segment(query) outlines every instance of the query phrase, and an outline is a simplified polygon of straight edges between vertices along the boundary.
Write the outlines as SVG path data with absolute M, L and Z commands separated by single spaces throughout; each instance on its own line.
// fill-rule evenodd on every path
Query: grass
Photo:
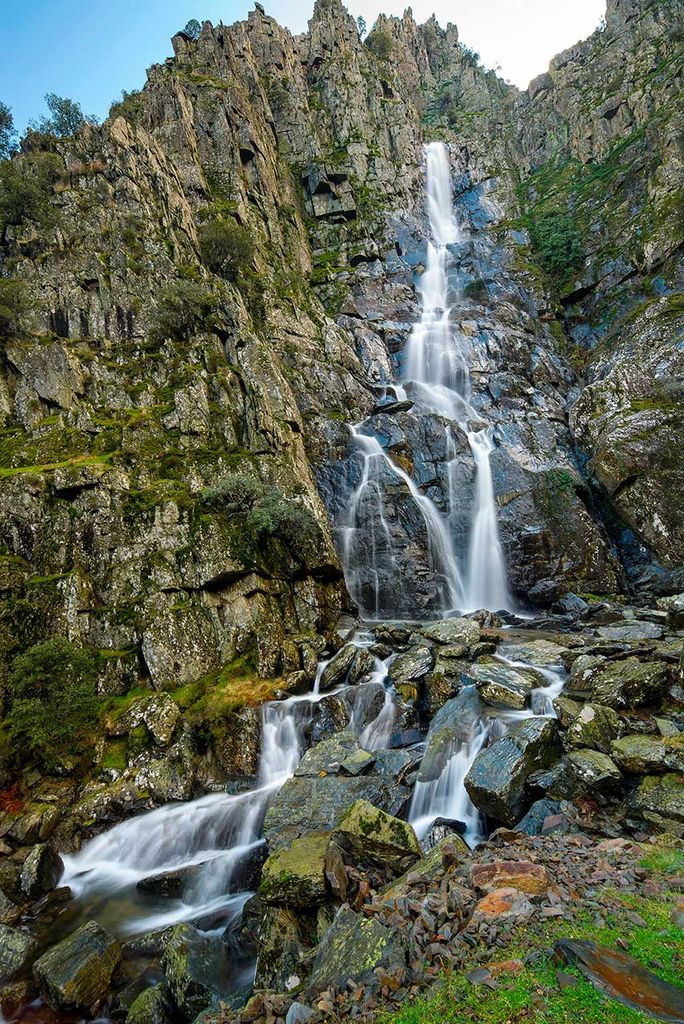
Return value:
M 680 985 L 684 976 L 684 951 L 680 932 L 671 921 L 672 902 L 665 899 L 645 899 L 635 895 L 603 889 L 596 894 L 613 902 L 613 908 L 600 907 L 594 912 L 584 908 L 577 913 L 572 923 L 551 920 L 538 927 L 511 933 L 511 943 L 489 960 L 482 958 L 466 966 L 462 973 L 447 975 L 433 993 L 405 1006 L 399 1012 L 380 1015 L 377 1024 L 512 1024 L 517 1021 L 538 1024 L 643 1024 L 654 1019 L 599 994 L 575 969 L 555 963 L 550 953 L 554 941 L 560 937 L 587 938 L 614 949 L 619 938 L 627 943 L 627 954 L 667 981 Z M 542 958 L 525 966 L 516 974 L 500 974 L 498 989 L 470 985 L 464 974 L 471 968 L 521 957 L 538 948 L 546 952 Z M 658 850 L 647 855 L 642 863 L 654 871 L 668 873 L 680 865 L 681 850 Z M 557 975 L 558 969 L 577 978 L 576 986 L 560 990 Z M 631 911 L 643 919 L 643 926 L 626 917 Z

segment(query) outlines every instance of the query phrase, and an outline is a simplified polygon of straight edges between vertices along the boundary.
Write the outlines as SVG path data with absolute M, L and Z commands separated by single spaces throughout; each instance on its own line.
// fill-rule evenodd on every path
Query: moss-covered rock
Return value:
M 390 875 L 399 876 L 422 856 L 422 850 L 411 825 L 388 814 L 362 799 L 355 802 L 341 820 L 333 833 L 333 841 L 343 850 L 345 858 L 355 866 L 372 866 Z
M 634 804 L 637 811 L 646 821 L 660 831 L 678 835 L 684 835 L 684 776 L 680 773 L 670 773 L 659 776 L 648 776 L 640 783 L 634 798 Z
M 35 939 L 25 931 L 10 927 L 5 924 L 0 924 L 0 985 L 8 982 L 29 964 L 38 947 Z
M 609 755 L 611 751 L 611 741 L 618 736 L 621 725 L 619 717 L 614 709 L 597 704 L 587 704 L 579 712 L 570 725 L 565 735 L 566 742 L 569 746 L 592 748 Z
M 325 877 L 326 851 L 329 844 L 329 833 L 313 833 L 296 839 L 288 848 L 272 852 L 264 864 L 262 871 L 262 879 L 258 890 L 260 898 L 267 903 L 273 903 L 296 907 L 308 908 L 322 902 L 326 896 L 326 881 Z
M 175 927 L 169 936 L 161 962 L 161 966 L 176 1009 L 182 1019 L 187 1022 L 192 1021 L 200 1011 L 229 992 L 229 963 L 228 950 L 217 937 L 203 934 L 189 924 L 182 924 Z
M 350 979 L 358 981 L 369 975 L 379 966 L 389 970 L 405 964 L 406 954 L 401 942 L 401 936 L 372 919 L 356 914 L 345 904 L 338 912 L 332 924 L 320 942 L 309 981 L 311 985 L 322 989 L 330 985 L 342 986 Z
M 163 984 L 159 984 L 146 989 L 138 995 L 129 1008 L 126 1018 L 126 1024 L 167 1024 L 173 1014 L 169 999 Z
M 57 1009 L 87 1009 L 96 1005 L 106 994 L 113 972 L 121 958 L 119 943 L 96 923 L 91 921 L 83 925 L 67 938 L 51 948 L 36 961 L 33 969 L 37 985 L 48 1002 Z
M 642 661 L 634 656 L 614 661 L 592 673 L 589 680 L 592 701 L 615 709 L 636 708 L 657 702 L 663 695 L 668 685 L 668 670 L 665 663 L 658 661 Z
M 684 735 L 665 738 L 656 736 L 638 734 L 625 736 L 612 742 L 610 752 L 613 759 L 623 770 L 631 773 L 644 774 L 663 772 L 684 772 Z

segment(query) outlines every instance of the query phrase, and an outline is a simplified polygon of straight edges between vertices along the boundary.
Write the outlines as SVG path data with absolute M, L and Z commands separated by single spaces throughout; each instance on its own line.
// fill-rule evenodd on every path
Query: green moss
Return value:
M 128 747 L 126 739 L 113 739 L 106 743 L 99 765 L 101 769 L 108 770 L 123 771 L 127 766 L 127 749 Z

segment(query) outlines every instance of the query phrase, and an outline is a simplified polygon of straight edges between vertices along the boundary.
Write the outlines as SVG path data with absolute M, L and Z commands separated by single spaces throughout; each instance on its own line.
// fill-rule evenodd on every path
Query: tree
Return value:
M 96 123 L 97 119 L 93 116 L 85 116 L 79 103 L 68 98 L 48 93 L 45 98 L 51 117 L 42 116 L 37 123 L 32 123 L 31 127 L 37 131 L 56 136 L 60 138 L 73 136 L 87 123 Z
M 183 30 L 183 34 L 187 36 L 192 40 L 197 40 L 201 32 L 201 23 L 196 19 L 190 19 Z
M 16 135 L 11 109 L 5 104 L 0 101 L 0 159 L 6 159 L 10 157 L 16 147 L 15 139 Z
M 215 218 L 202 225 L 199 233 L 200 249 L 203 261 L 212 272 L 222 275 L 233 281 L 239 272 L 252 262 L 254 255 L 254 244 L 248 231 L 231 219 Z
M 361 16 L 357 16 L 357 25 L 360 38 L 363 39 L 366 34 L 367 30 L 367 25 L 365 19 Z

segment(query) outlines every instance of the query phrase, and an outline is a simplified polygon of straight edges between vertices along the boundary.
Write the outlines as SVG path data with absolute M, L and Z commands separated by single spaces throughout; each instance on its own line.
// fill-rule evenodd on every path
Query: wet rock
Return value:
M 38 986 L 45 999 L 54 1007 L 59 1009 L 92 1008 L 106 995 L 113 972 L 120 960 L 120 944 L 95 922 L 90 921 L 79 928 L 71 935 L 44 953 L 34 965 L 33 971 Z
M 472 687 L 463 690 L 460 694 L 443 705 L 433 719 L 431 723 L 424 755 L 420 766 L 418 780 L 422 782 L 428 782 L 438 778 L 447 762 L 454 752 L 471 737 L 486 708 L 476 689 Z
M 663 628 L 655 623 L 636 621 L 619 625 L 599 627 L 597 631 L 599 635 L 606 639 L 620 642 L 659 639 L 663 636 Z
M 577 595 L 571 592 L 567 592 L 557 601 L 553 605 L 553 611 L 560 614 L 567 613 L 571 614 L 574 618 L 579 618 L 589 610 L 589 604 Z
M 160 964 L 175 1006 L 184 1021 L 189 1022 L 202 1010 L 211 1003 L 229 993 L 229 960 L 226 948 L 218 938 L 204 934 L 188 924 L 182 924 L 175 927 L 170 935 Z
M 684 782 L 681 774 L 671 773 L 659 776 L 648 776 L 640 783 L 634 798 L 634 804 L 639 814 L 648 822 L 661 831 L 677 835 L 684 835 Z
M 479 694 L 486 703 L 494 708 L 521 710 L 527 707 L 533 690 L 538 684 L 531 676 L 506 665 L 492 664 L 472 665 L 467 673 L 463 674 L 464 681 L 472 681 L 477 687 Z
M 623 953 L 602 947 L 590 940 L 561 939 L 556 942 L 554 947 L 556 954 L 579 971 L 596 989 L 623 1004 L 660 1020 L 677 1021 L 684 1020 L 684 989 L 666 982 Z
M 197 865 L 192 867 L 175 870 L 149 876 L 137 882 L 136 887 L 140 892 L 147 893 L 156 897 L 161 896 L 167 898 L 176 899 L 181 897 L 184 890 L 201 869 L 202 865 Z
M 528 835 L 532 836 L 541 834 L 543 830 L 545 821 L 550 817 L 559 813 L 561 809 L 561 803 L 557 801 L 546 799 L 541 799 L 534 802 L 522 819 L 515 825 L 515 829 Z
M 375 659 L 372 653 L 367 649 L 361 648 L 358 649 L 348 674 L 347 681 L 350 685 L 354 685 L 365 679 L 369 678 L 375 670 Z
M 609 754 L 611 749 L 611 743 L 619 734 L 621 726 L 620 720 L 614 709 L 597 704 L 589 704 L 584 706 L 572 722 L 567 731 L 565 739 L 568 745 L 574 747 L 587 747 Z
M 322 673 L 319 684 L 321 692 L 326 692 L 344 683 L 357 655 L 359 649 L 352 644 L 346 644 L 331 658 Z
M 0 924 L 7 925 L 13 925 L 22 916 L 22 909 L 11 901 L 7 895 L 0 890 Z
M 569 698 L 564 696 L 560 696 L 553 700 L 553 707 L 556 714 L 561 725 L 566 728 L 572 724 L 579 714 L 582 708 L 582 704 Z
M 571 752 L 565 760 L 574 782 L 571 795 L 576 795 L 581 792 L 588 793 L 613 789 L 622 779 L 621 772 L 609 756 L 597 750 L 579 749 Z
M 298 838 L 287 848 L 274 851 L 263 864 L 262 877 L 258 892 L 260 899 L 264 902 L 307 908 L 322 902 L 326 896 L 326 853 L 330 837 L 329 833 L 313 833 Z
M 611 743 L 611 755 L 620 768 L 628 772 L 639 774 L 648 774 L 654 772 L 684 772 L 684 735 L 665 739 L 660 737 L 643 735 L 627 735 Z
M 407 651 L 396 656 L 389 666 L 389 677 L 391 682 L 397 686 L 423 678 L 430 672 L 434 664 L 434 655 L 432 649 L 426 646 L 413 646 Z
M 473 886 L 477 889 L 487 893 L 500 889 L 515 889 L 522 893 L 539 895 L 546 892 L 549 886 L 549 881 L 545 866 L 525 861 L 497 861 L 487 864 L 481 864 L 473 865 L 470 873 Z
M 238 778 L 255 775 L 258 771 L 261 736 L 261 716 L 258 708 L 248 707 L 236 712 L 231 712 L 222 717 L 221 728 L 212 737 L 212 747 L 220 766 L 230 778 Z
M 422 850 L 411 825 L 380 810 L 365 800 L 357 800 L 340 821 L 332 836 L 334 842 L 342 850 L 345 857 L 353 865 L 372 866 L 394 876 L 400 875 L 422 856 Z
M 468 647 L 477 642 L 480 636 L 480 628 L 477 622 L 464 618 L 449 618 L 428 625 L 422 628 L 421 632 L 423 636 L 440 644 L 459 644 Z
M 371 767 L 376 761 L 375 755 L 363 749 L 359 749 L 351 753 L 340 765 L 340 770 L 345 774 L 353 776 L 358 776 Z
M 540 667 L 557 666 L 563 664 L 563 658 L 567 653 L 567 648 L 551 641 L 543 639 L 520 643 L 506 644 L 502 651 L 510 661 L 518 661 Z
M 291 979 L 298 978 L 296 985 L 301 981 L 306 972 L 302 962 L 308 953 L 316 937 L 314 928 L 309 921 L 305 921 L 301 912 L 281 906 L 271 905 L 265 907 L 259 930 L 258 941 L 258 950 L 255 979 L 255 987 L 273 989 L 277 991 L 285 991 Z
M 319 945 L 309 982 L 311 986 L 322 989 L 333 985 L 342 986 L 350 979 L 359 982 L 381 966 L 390 972 L 398 966 L 405 966 L 406 955 L 399 935 L 373 919 L 357 915 L 346 905 L 341 907 Z
M 285 1020 L 285 1024 L 310 1024 L 317 1016 L 316 1012 L 302 1003 L 294 1001 L 289 1008 Z
M 661 662 L 641 662 L 637 657 L 631 657 L 621 660 L 612 662 L 589 675 L 589 682 L 592 701 L 615 709 L 636 708 L 653 703 L 660 699 L 667 689 L 668 679 L 667 667 Z
M 667 597 L 658 599 L 657 604 L 658 608 L 663 610 L 667 613 L 669 625 L 675 629 L 684 629 L 684 594 L 678 594 Z
M 30 899 L 35 899 L 55 888 L 64 869 L 63 861 L 49 844 L 39 844 L 31 850 L 23 865 L 20 878 L 21 889 L 24 895 Z
M 496 741 L 479 753 L 465 778 L 465 786 L 474 804 L 491 817 L 508 825 L 513 825 L 527 809 L 526 780 L 535 771 L 548 767 L 557 760 L 559 753 L 555 721 L 548 719 L 531 719 L 520 723 L 506 736 Z
M 0 924 L 0 985 L 8 982 L 17 974 L 28 966 L 38 947 L 36 941 L 25 931 Z
M 465 834 L 467 827 L 465 823 L 457 820 L 438 817 L 420 842 L 421 848 L 424 854 L 429 852 L 442 842 L 455 836 L 459 837 Z
M 158 984 L 146 989 L 137 996 L 129 1008 L 126 1018 L 126 1024 L 166 1024 L 172 1017 L 172 1008 L 167 994 L 164 985 Z

